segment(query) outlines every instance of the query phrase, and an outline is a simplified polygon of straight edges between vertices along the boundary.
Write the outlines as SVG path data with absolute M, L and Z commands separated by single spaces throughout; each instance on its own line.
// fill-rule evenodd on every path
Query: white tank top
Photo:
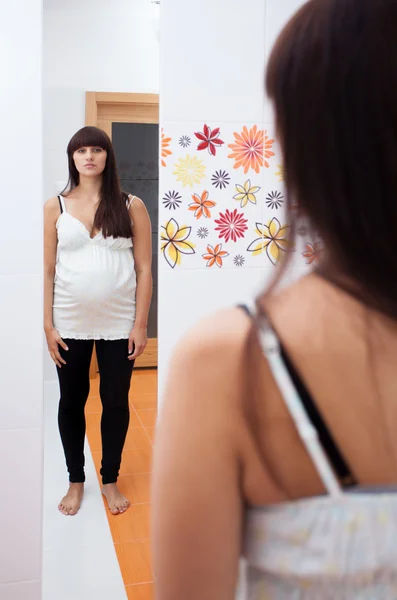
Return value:
M 112 237 L 104 238 L 101 232 L 92 238 L 83 223 L 67 212 L 64 198 L 59 196 L 62 211 L 56 224 L 58 237 L 56 269 L 54 284 L 53 318 L 54 326 L 64 339 L 103 339 L 108 340 L 127 339 L 134 324 L 136 299 L 136 277 L 132 247 L 132 238 Z M 135 197 L 129 196 L 128 209 Z

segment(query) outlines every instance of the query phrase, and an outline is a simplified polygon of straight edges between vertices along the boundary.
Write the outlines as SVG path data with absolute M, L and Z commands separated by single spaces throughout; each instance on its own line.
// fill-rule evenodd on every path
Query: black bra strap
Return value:
M 63 208 L 61 199 L 60 195 L 58 195 L 58 199 L 60 207 L 61 215 L 63 212 Z
M 340 481 L 344 487 L 348 487 L 356 485 L 356 481 L 347 463 L 337 445 L 331 433 L 325 423 L 313 399 L 301 378 L 292 363 L 280 341 L 279 340 L 281 355 L 282 359 L 289 374 L 293 384 L 301 400 L 303 406 L 312 424 L 318 433 L 321 444 Z M 240 305 L 239 306 L 246 314 L 252 318 L 252 314 L 246 305 Z
M 345 488 L 357 484 L 346 461 L 336 443 L 332 434 L 328 428 L 315 403 L 307 388 L 292 363 L 281 343 L 280 342 L 281 357 L 287 369 L 291 379 L 312 424 L 318 433 L 321 444 L 331 464 L 332 464 L 336 474 Z
M 252 318 L 253 316 L 251 312 L 247 306 L 242 304 L 240 306 L 239 304 L 237 308 L 239 308 L 244 311 L 247 315 L 248 317 Z

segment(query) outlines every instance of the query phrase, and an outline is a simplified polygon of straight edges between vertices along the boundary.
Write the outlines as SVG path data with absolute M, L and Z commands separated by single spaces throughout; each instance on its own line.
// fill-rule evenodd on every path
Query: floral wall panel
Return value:
M 266 245 L 263 241 L 266 232 L 263 227 L 266 206 L 265 171 L 271 168 L 276 171 L 274 140 L 260 124 L 206 123 L 167 123 L 162 126 L 162 161 L 160 191 L 160 211 L 161 247 L 160 268 L 181 269 L 238 269 L 250 267 L 262 267 L 267 265 Z M 285 232 L 277 232 L 281 240 Z M 272 244 L 273 256 L 278 255 Z
M 292 209 L 297 217 L 295 243 L 291 242 L 290 228 L 286 223 L 286 210 L 287 196 L 285 188 L 283 161 L 280 147 L 276 140 L 273 146 L 274 159 L 265 173 L 264 213 L 263 226 L 265 239 L 269 239 L 270 243 L 265 243 L 267 257 L 272 264 L 276 264 L 284 252 L 292 252 L 291 269 L 300 274 L 311 266 L 318 264 L 323 252 L 321 242 L 318 235 L 311 233 L 307 221 L 299 215 L 299 207 L 296 199 L 291 198 Z M 275 138 L 275 126 L 267 123 L 264 127 L 273 140 Z

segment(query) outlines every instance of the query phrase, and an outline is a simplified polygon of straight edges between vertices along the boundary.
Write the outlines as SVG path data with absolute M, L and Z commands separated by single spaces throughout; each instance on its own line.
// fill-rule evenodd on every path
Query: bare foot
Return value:
M 127 498 L 122 495 L 118 489 L 116 483 L 102 485 L 102 494 L 106 497 L 108 505 L 110 512 L 114 515 L 123 513 L 127 510 L 130 505 L 130 503 Z
M 82 500 L 84 492 L 84 483 L 70 483 L 70 486 L 68 492 L 59 505 L 58 508 L 61 513 L 67 516 L 71 516 L 76 515 L 81 505 Z

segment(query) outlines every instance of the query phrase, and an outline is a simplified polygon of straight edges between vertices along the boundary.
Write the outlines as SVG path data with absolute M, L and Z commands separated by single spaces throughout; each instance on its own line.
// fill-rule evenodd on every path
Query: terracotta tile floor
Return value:
M 150 478 L 153 440 L 157 413 L 157 370 L 137 370 L 132 375 L 130 395 L 130 408 L 131 414 L 129 430 L 124 449 L 119 481 L 120 490 L 130 499 L 131 506 L 127 512 L 122 515 L 112 516 L 104 502 L 112 535 L 124 582 L 129 600 L 152 600 L 154 596 L 153 585 L 153 577 L 150 552 L 150 533 L 149 529 L 150 509 Z M 90 395 L 86 406 L 87 436 L 98 476 L 100 481 L 99 473 L 101 458 L 101 444 L 100 431 L 101 405 L 99 395 L 99 376 L 91 382 Z

